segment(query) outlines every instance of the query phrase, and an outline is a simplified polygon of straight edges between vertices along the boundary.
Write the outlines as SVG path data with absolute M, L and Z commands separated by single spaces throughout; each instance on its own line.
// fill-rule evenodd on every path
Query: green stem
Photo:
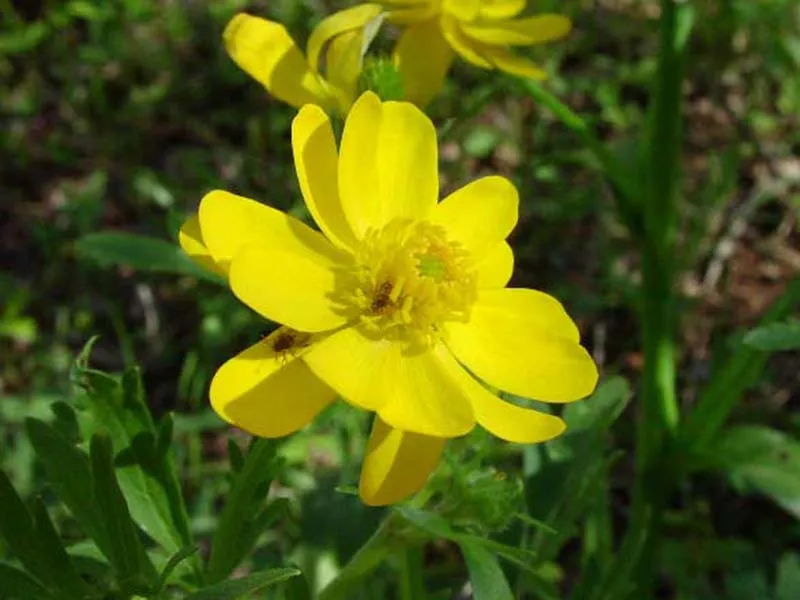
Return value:
M 400 555 L 401 577 L 400 600 L 423 600 L 426 596 L 423 577 L 423 549 L 419 546 L 406 548 Z
M 682 96 L 681 87 L 687 40 L 692 21 L 691 6 L 687 3 L 680 5 L 673 0 L 661 0 L 660 40 L 658 69 L 652 102 L 647 143 L 648 159 L 646 174 L 646 203 L 644 207 L 644 224 L 646 235 L 643 241 L 643 346 L 645 358 L 643 389 L 643 411 L 637 438 L 638 467 L 643 470 L 658 454 L 665 435 L 673 434 L 680 418 L 675 387 L 675 349 L 674 270 L 675 236 L 678 213 L 677 207 L 682 139 Z
M 644 235 L 641 239 L 643 281 L 641 314 L 644 361 L 640 417 L 637 424 L 636 451 L 637 474 L 633 494 L 632 518 L 623 545 L 625 560 L 634 565 L 639 587 L 637 595 L 650 598 L 654 560 L 663 511 L 677 481 L 677 470 L 668 462 L 680 416 L 676 387 L 676 340 L 677 322 L 675 286 L 675 262 L 682 141 L 682 84 L 687 45 L 693 21 L 693 9 L 690 3 L 679 3 L 674 0 L 661 0 L 660 40 L 657 73 L 652 97 L 648 124 L 643 215 Z

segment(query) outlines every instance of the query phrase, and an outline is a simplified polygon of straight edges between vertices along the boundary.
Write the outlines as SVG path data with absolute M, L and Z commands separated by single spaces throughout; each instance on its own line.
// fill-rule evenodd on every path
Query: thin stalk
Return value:
M 687 45 L 693 21 L 693 9 L 690 3 L 679 3 L 674 0 L 661 0 L 658 66 L 648 122 L 643 215 L 644 235 L 641 240 L 643 279 L 641 315 L 644 362 L 640 417 L 637 424 L 636 447 L 636 476 L 630 525 L 625 537 L 622 554 L 636 576 L 639 597 L 650 597 L 654 559 L 662 515 L 677 479 L 676 469 L 668 462 L 680 416 L 676 387 L 676 339 L 677 323 L 675 287 L 675 262 L 682 141 L 682 84 Z
M 400 600 L 424 600 L 426 596 L 423 577 L 423 550 L 421 546 L 408 547 L 400 553 L 400 567 L 401 575 Z
M 645 362 L 643 381 L 643 413 L 637 437 L 637 454 L 640 470 L 644 469 L 657 455 L 665 436 L 674 433 L 680 418 L 675 387 L 675 333 L 676 325 L 674 285 L 675 234 L 678 216 L 677 204 L 680 175 L 682 136 L 682 83 L 686 49 L 693 14 L 689 3 L 679 4 L 673 0 L 661 0 L 660 38 L 658 68 L 652 100 L 647 143 L 646 202 L 643 208 L 645 233 L 643 244 L 643 294 L 642 319 Z

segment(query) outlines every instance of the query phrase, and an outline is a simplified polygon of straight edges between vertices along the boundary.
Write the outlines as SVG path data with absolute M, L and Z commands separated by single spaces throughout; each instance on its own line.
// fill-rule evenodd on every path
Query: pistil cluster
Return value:
M 471 257 L 459 243 L 448 239 L 443 228 L 433 223 L 396 218 L 382 228 L 369 230 L 355 254 L 355 267 L 344 273 L 340 288 L 343 303 L 350 314 L 370 337 L 407 341 L 411 350 L 427 347 L 441 336 L 441 324 L 454 320 L 466 322 L 477 295 L 476 277 Z

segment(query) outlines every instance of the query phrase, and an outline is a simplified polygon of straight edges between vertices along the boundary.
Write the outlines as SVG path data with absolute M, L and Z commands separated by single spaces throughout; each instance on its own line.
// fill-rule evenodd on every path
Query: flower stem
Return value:
M 400 555 L 401 578 L 400 597 L 401 600 L 423 600 L 426 596 L 423 578 L 423 550 L 421 546 L 407 547 Z
M 693 8 L 690 3 L 679 3 L 675 0 L 661 0 L 660 38 L 657 75 L 651 101 L 647 139 L 643 217 L 644 234 L 640 239 L 643 275 L 641 322 L 644 365 L 640 418 L 637 425 L 636 448 L 637 475 L 633 493 L 632 521 L 623 544 L 632 555 L 625 558 L 639 567 L 632 571 L 637 575 L 639 587 L 637 593 L 642 597 L 650 597 L 653 559 L 663 510 L 676 482 L 678 470 L 669 461 L 673 441 L 679 422 L 680 414 L 676 389 L 676 340 L 677 322 L 675 286 L 675 262 L 682 141 L 682 84 L 687 45 L 693 21 Z

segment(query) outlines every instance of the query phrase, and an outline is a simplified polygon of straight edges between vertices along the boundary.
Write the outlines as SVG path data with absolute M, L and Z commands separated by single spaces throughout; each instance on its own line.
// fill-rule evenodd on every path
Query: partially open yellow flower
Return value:
M 318 104 L 328 111 L 346 114 L 357 95 L 358 80 L 362 65 L 365 27 L 382 12 L 379 6 L 366 4 L 336 13 L 325 19 L 314 29 L 308 41 L 306 58 L 304 57 L 282 24 L 242 13 L 236 14 L 226 27 L 223 37 L 227 52 L 240 67 L 260 83 L 275 97 L 298 108 L 308 103 Z M 325 77 L 320 70 L 320 61 L 326 45 L 325 60 Z
M 438 202 L 439 187 L 436 132 L 430 120 L 410 102 L 382 102 L 369 91 L 357 100 L 347 118 L 338 154 L 329 118 L 318 106 L 305 105 L 292 122 L 292 141 L 295 165 L 303 197 L 321 233 L 286 214 L 252 200 L 222 191 L 212 191 L 202 199 L 198 214 L 182 227 L 181 245 L 190 256 L 228 276 L 233 293 L 256 312 L 284 326 L 226 363 L 215 374 L 210 391 L 212 406 L 226 420 L 259 436 L 280 437 L 301 428 L 338 396 L 357 407 L 377 413 L 361 477 L 360 494 L 367 504 L 394 503 L 419 489 L 437 463 L 446 439 L 467 434 L 477 423 L 501 439 L 521 443 L 541 442 L 561 434 L 565 427 L 561 418 L 505 402 L 481 383 L 518 395 L 548 402 L 569 402 L 589 395 L 599 377 L 592 359 L 579 343 L 579 331 L 557 299 L 532 289 L 505 289 L 513 268 L 513 255 L 505 239 L 517 222 L 518 194 L 511 182 L 495 175 L 478 179 Z
M 530 46 L 563 38 L 571 30 L 571 21 L 564 16 L 553 14 L 516 18 L 526 6 L 526 0 L 376 0 L 386 9 L 389 21 L 406 27 L 394 50 L 394 61 L 404 80 L 405 98 L 419 105 L 423 105 L 432 99 L 440 89 L 455 52 L 471 64 L 486 69 L 496 68 L 516 76 L 543 79 L 547 74 L 532 61 L 512 52 L 509 47 Z

